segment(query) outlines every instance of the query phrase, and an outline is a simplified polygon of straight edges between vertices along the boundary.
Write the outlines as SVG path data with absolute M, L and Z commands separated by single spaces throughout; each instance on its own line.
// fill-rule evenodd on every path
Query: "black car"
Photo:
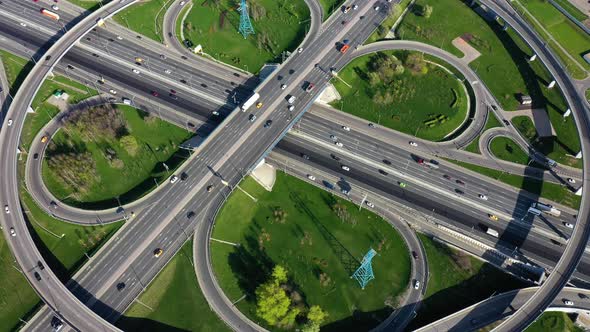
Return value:
M 311 158 L 306 154 L 301 153 L 303 154 L 301 154 L 302 158 L 305 158 L 303 159 L 308 160 Z
M 510 126 L 510 122 L 508 120 L 504 119 L 503 118 L 503 122 L 506 126 Z
M 39 273 L 38 272 L 34 272 L 34 275 L 37 281 L 41 281 L 41 277 Z
M 40 154 L 36 153 L 33 155 L 33 159 L 36 160 L 38 159 L 39 155 Z
M 190 219 L 194 217 L 195 216 L 195 212 L 194 211 L 190 211 L 187 215 L 187 218 Z
M 451 177 L 450 176 L 445 174 L 446 175 L 443 175 L 444 178 L 448 180 L 451 180 Z
M 124 282 L 121 282 L 117 284 L 116 287 L 118 291 L 120 291 L 124 289 L 126 285 L 125 284 Z
M 464 185 L 466 184 L 462 181 L 458 179 L 455 181 L 457 184 Z
M 383 163 L 387 165 L 391 165 L 391 162 L 389 160 L 385 159 L 384 158 Z
M 462 195 L 465 193 L 463 191 L 459 189 L 455 189 L 455 192 L 460 195 Z
M 267 120 L 264 126 L 266 128 L 271 126 L 272 124 L 272 120 Z
M 341 160 L 340 159 L 339 157 L 333 154 L 329 155 L 331 156 L 331 158 L 337 161 Z
M 414 251 L 412 251 L 412 255 L 414 259 L 417 259 L 418 258 L 418 254 Z
M 181 181 L 183 181 L 187 179 L 188 178 L 188 174 L 184 172 L 182 172 L 180 177 Z
M 368 126 L 371 128 L 375 128 L 375 125 L 373 123 L 369 123 Z
M 379 169 L 379 173 L 386 176 L 388 175 L 388 172 L 385 171 L 381 169 Z
M 41 261 L 38 261 L 37 265 L 40 270 L 44 270 L 44 266 Z

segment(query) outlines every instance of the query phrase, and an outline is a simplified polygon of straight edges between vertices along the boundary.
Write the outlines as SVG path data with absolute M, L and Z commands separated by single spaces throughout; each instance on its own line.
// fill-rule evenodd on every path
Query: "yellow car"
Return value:
M 135 62 L 140 63 L 144 61 L 143 58 L 139 57 L 136 57 L 135 60 Z
M 43 136 L 41 140 L 42 143 L 46 143 L 48 141 L 48 137 L 47 136 Z
M 494 221 L 498 221 L 498 217 L 497 216 L 492 214 L 488 214 L 489 219 L 493 220 Z
M 256 108 L 261 108 L 263 104 L 263 103 L 260 102 L 256 104 Z
M 159 257 L 160 257 L 163 252 L 164 251 L 160 248 L 158 248 L 154 250 L 154 257 L 158 258 Z

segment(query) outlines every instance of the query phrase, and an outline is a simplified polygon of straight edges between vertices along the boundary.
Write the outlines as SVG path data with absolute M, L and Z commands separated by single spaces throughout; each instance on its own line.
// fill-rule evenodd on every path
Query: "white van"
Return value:
M 542 211 L 538 209 L 531 207 L 529 207 L 528 212 L 528 213 L 532 214 L 536 216 L 538 216 L 542 214 Z
M 123 103 L 126 105 L 132 105 L 132 101 L 130 99 L 126 98 L 122 98 Z
M 297 98 L 293 95 L 292 95 L 287 99 L 289 100 L 287 100 L 289 104 L 293 104 L 293 103 L 296 99 Z

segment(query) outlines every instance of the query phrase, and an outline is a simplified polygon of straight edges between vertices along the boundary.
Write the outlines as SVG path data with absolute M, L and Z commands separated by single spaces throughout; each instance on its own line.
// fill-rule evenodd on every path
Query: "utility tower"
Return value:
M 248 12 L 248 8 L 246 2 L 246 0 L 241 0 L 241 4 L 239 9 L 240 13 L 240 20 L 239 33 L 240 33 L 246 38 L 251 34 L 255 34 L 255 32 L 250 20 Z
M 376 250 L 370 249 L 364 257 L 359 268 L 355 271 L 351 278 L 355 278 L 359 283 L 362 289 L 364 289 L 366 285 L 370 280 L 374 279 L 374 276 L 372 268 L 372 259 L 376 254 Z

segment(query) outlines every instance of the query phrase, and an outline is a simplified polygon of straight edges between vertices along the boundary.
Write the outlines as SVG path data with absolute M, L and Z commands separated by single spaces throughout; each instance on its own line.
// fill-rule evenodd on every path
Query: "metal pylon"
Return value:
M 372 258 L 376 255 L 376 251 L 371 248 L 363 258 L 361 265 L 354 273 L 351 277 L 356 279 L 359 283 L 362 289 L 364 289 L 366 285 L 370 280 L 374 279 L 374 276 L 372 268 Z
M 248 8 L 246 2 L 246 0 L 241 0 L 241 4 L 239 9 L 240 13 L 240 20 L 239 33 L 240 33 L 246 38 L 251 34 L 255 34 L 255 32 L 250 20 L 248 12 Z

